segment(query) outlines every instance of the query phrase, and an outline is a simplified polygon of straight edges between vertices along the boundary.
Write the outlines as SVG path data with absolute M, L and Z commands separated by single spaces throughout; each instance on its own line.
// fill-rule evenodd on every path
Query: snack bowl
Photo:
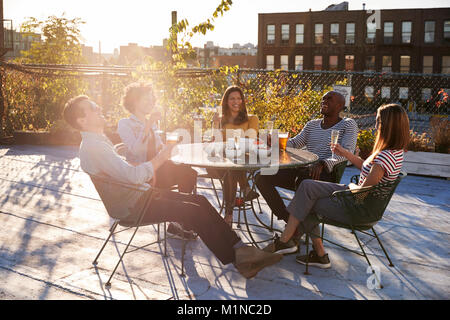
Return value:
M 223 143 L 219 143 L 213 142 L 212 143 L 208 143 L 203 145 L 203 149 L 207 154 L 209 156 L 215 156 L 221 153 L 223 148 Z
M 240 157 L 243 153 L 243 150 L 241 149 L 232 149 L 226 148 L 225 150 L 225 154 L 227 158 L 231 159 L 235 159 Z

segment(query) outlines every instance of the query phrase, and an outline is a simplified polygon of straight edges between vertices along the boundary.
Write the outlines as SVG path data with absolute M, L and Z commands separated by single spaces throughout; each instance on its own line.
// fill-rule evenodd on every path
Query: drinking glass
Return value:
M 289 137 L 289 133 L 287 132 L 279 132 L 278 136 L 279 138 L 279 144 L 280 150 L 285 150 L 286 148 L 287 142 Z
M 331 144 L 334 145 L 338 143 L 339 134 L 339 130 L 332 130 L 331 133 Z M 332 152 L 332 159 L 335 160 L 336 160 L 334 152 Z
M 241 130 L 239 129 L 235 130 L 233 130 L 233 133 L 235 145 L 235 149 L 238 150 L 240 148 L 240 144 Z
M 271 146 L 271 140 L 273 129 L 273 125 L 274 125 L 273 121 L 267 121 L 266 124 L 265 128 L 267 131 L 267 145 L 270 146 Z
M 166 140 L 168 144 L 176 144 L 178 141 L 178 137 L 179 137 L 177 132 L 169 132 L 168 134 L 167 132 Z

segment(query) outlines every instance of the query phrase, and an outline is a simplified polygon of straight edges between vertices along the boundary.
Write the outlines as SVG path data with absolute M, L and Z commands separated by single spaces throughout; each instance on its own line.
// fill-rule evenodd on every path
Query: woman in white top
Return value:
M 351 223 L 340 205 L 330 199 L 332 193 L 339 190 L 354 189 L 376 185 L 383 182 L 387 182 L 395 180 L 399 174 L 402 166 L 404 150 L 406 150 L 409 140 L 409 120 L 406 112 L 400 105 L 390 104 L 379 107 L 377 112 L 376 123 L 377 134 L 375 144 L 371 155 L 365 161 L 344 148 L 338 144 L 330 146 L 337 155 L 343 156 L 352 162 L 361 172 L 358 185 L 353 184 L 347 185 L 311 180 L 302 181 L 293 199 L 287 208 L 289 214 L 289 220 L 281 237 L 265 248 L 266 251 L 286 254 L 296 252 L 298 248 L 297 244 L 291 239 L 297 231 L 300 236 L 306 232 L 310 233 L 314 249 L 309 256 L 309 261 L 311 265 L 323 268 L 329 268 L 331 264 L 323 246 L 319 233 L 318 222 L 309 213 L 314 212 L 319 215 L 341 223 Z M 305 265 L 308 257 L 299 255 L 295 260 Z
M 156 127 L 155 122 L 160 119 L 160 112 L 152 112 L 154 108 L 156 100 L 154 96 L 152 86 L 148 84 L 138 83 L 133 83 L 125 88 L 125 93 L 122 100 L 123 107 L 131 113 L 131 116 L 120 120 L 118 124 L 118 133 L 122 141 L 127 148 L 126 156 L 128 163 L 137 164 L 152 160 L 157 155 L 164 145 L 160 137 L 155 131 Z M 167 159 L 155 172 L 151 182 L 153 186 L 162 189 L 168 189 L 174 186 L 178 186 L 178 191 L 184 193 L 191 194 L 195 188 L 197 180 L 197 172 L 193 169 L 189 167 L 175 164 L 171 161 Z M 184 231 L 178 224 L 170 223 L 167 229 L 168 233 L 180 238 L 195 239 L 196 237 L 192 232 Z M 149 119 L 146 117 L 151 114 Z
M 155 122 L 160 119 L 160 112 L 152 112 L 156 101 L 151 84 L 137 83 L 133 83 L 125 88 L 125 93 L 122 100 L 122 106 L 132 114 L 129 118 L 121 119 L 118 124 L 118 133 L 122 141 L 127 148 L 126 158 L 129 162 L 136 163 L 141 163 L 150 160 L 159 153 L 163 145 L 161 138 L 155 131 L 156 127 Z M 168 160 L 155 172 L 155 176 L 152 181 L 155 187 L 167 189 L 173 186 L 177 185 L 180 192 L 187 193 L 192 193 L 195 187 L 197 178 L 197 172 L 189 167 L 174 164 L 172 161 Z M 149 119 L 146 117 L 151 114 Z

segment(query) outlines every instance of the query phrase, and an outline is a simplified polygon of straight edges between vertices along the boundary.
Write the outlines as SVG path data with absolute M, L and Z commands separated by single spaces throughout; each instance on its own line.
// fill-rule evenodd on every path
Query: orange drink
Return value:
M 287 132 L 281 132 L 278 134 L 279 140 L 279 146 L 280 150 L 284 150 L 286 149 L 286 145 L 289 137 L 289 133 Z
M 167 144 L 176 144 L 178 141 L 178 134 L 176 133 L 167 133 L 166 140 Z

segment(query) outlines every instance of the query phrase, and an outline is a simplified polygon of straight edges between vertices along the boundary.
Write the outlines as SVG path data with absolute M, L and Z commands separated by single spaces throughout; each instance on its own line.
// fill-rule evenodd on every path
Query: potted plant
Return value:
M 435 147 L 435 152 L 442 153 L 446 153 L 446 154 L 450 153 L 450 127 L 449 122 L 447 117 L 444 118 L 435 116 L 436 117 L 431 117 L 430 121 L 431 133 L 432 140 L 434 141 Z
M 358 133 L 357 142 L 357 148 L 359 151 L 359 156 L 364 160 L 368 158 L 371 153 L 372 152 L 375 141 L 375 135 L 373 131 L 374 130 L 368 129 L 366 130 L 362 130 Z

